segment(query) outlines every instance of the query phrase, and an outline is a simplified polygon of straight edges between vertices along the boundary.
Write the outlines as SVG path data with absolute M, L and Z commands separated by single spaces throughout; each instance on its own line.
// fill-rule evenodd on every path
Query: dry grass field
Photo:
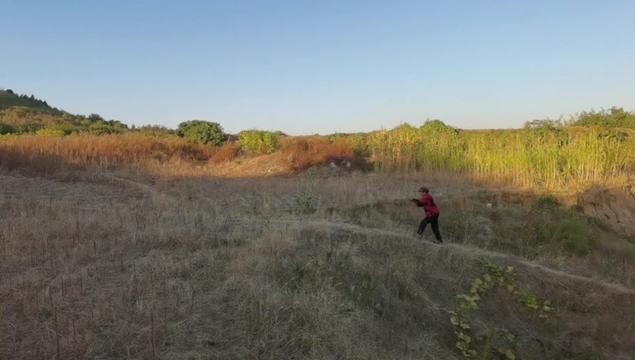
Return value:
M 442 174 L 391 175 L 323 168 L 295 175 L 252 178 L 141 175 L 122 170 L 76 170 L 45 176 L 2 170 L 0 180 L 0 359 L 462 359 L 451 318 L 459 295 L 468 293 L 487 265 L 512 266 L 519 287 L 529 295 L 519 302 L 502 288 L 495 288 L 481 297 L 478 308 L 469 314 L 473 346 L 480 358 L 499 359 L 498 346 L 521 359 L 631 359 L 635 351 L 635 245 L 633 235 L 584 214 L 585 204 L 562 206 L 553 198 L 493 187 Z M 421 184 L 429 185 L 442 210 L 441 227 L 447 242 L 440 246 L 413 235 L 421 212 L 407 201 Z M 533 300 L 551 302 L 553 309 L 544 318 L 531 309 Z M 503 344 L 498 333 L 503 331 L 514 339 Z

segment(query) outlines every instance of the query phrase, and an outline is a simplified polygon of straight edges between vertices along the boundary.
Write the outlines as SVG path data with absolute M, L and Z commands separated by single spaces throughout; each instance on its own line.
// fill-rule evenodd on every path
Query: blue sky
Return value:
M 351 1 L 308 0 L 146 1 L 135 0 L 19 1 L 0 0 L 0 88 L 11 88 L 20 93 L 32 93 L 54 105 L 74 113 L 96 113 L 131 124 L 159 124 L 172 127 L 187 119 L 202 119 L 220 122 L 230 132 L 251 128 L 280 130 L 293 134 L 363 131 L 392 127 L 404 122 L 419 124 L 427 118 L 438 118 L 461 128 L 505 128 L 521 126 L 525 120 L 564 116 L 583 110 L 605 108 L 616 105 L 635 111 L 635 1 Z

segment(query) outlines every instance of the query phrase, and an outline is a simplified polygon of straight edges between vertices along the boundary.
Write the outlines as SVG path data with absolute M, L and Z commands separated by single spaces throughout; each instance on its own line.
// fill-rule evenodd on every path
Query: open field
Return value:
M 442 174 L 392 175 L 328 169 L 313 169 L 300 175 L 259 178 L 162 177 L 134 175 L 124 171 L 75 171 L 65 176 L 29 177 L 5 170 L 0 177 L 1 251 L 0 278 L 0 359 L 156 358 L 165 359 L 289 358 L 432 359 L 461 358 L 450 312 L 457 310 L 457 295 L 468 293 L 475 279 L 484 275 L 483 263 L 511 266 L 526 300 L 518 300 L 499 287 L 482 296 L 478 310 L 469 314 L 474 350 L 493 353 L 499 347 L 525 359 L 629 359 L 635 351 L 633 330 L 635 299 L 635 244 L 630 234 L 583 214 L 585 202 L 571 208 L 559 206 L 553 198 L 501 189 Z M 447 243 L 441 246 L 417 239 L 413 234 L 421 212 L 406 201 L 423 182 L 431 187 L 442 210 L 441 224 Z M 543 319 L 531 306 L 548 299 L 554 309 Z M 597 189 L 586 197 L 609 192 L 614 198 L 620 189 Z M 514 335 L 512 341 L 502 341 L 501 328 Z M 592 208 L 604 217 L 601 205 Z
M 527 1 L 163 1 L 113 1 L 5 1 L 0 8 L 0 22 L 4 30 L 0 59 L 0 201 L 0 360 L 635 360 L 635 50 L 634 1 Z

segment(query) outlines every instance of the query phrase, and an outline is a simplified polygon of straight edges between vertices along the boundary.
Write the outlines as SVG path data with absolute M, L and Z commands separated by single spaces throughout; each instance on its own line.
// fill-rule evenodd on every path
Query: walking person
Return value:
M 422 194 L 420 199 L 410 199 L 419 207 L 423 207 L 425 212 L 425 217 L 420 223 L 417 233 L 422 236 L 428 224 L 430 224 L 433 232 L 435 236 L 437 243 L 443 243 L 439 228 L 438 220 L 440 212 L 433 199 L 429 192 L 429 189 L 426 187 L 422 187 L 417 191 Z

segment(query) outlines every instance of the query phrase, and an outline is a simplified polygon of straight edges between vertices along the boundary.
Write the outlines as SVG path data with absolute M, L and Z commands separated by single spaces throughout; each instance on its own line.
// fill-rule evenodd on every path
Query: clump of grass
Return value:
M 240 153 L 240 145 L 235 142 L 228 142 L 221 146 L 217 150 L 212 157 L 211 160 L 214 164 L 229 162 L 237 158 Z
M 316 195 L 310 191 L 304 191 L 297 194 L 295 198 L 295 212 L 303 214 L 311 214 L 316 212 L 318 208 L 318 199 Z
M 525 229 L 525 234 L 531 243 L 538 246 L 545 245 L 558 252 L 570 253 L 579 256 L 584 256 L 589 254 L 593 250 L 594 242 L 594 231 L 586 218 L 573 211 L 560 208 L 556 199 L 550 195 L 538 198 L 528 214 L 528 220 Z

